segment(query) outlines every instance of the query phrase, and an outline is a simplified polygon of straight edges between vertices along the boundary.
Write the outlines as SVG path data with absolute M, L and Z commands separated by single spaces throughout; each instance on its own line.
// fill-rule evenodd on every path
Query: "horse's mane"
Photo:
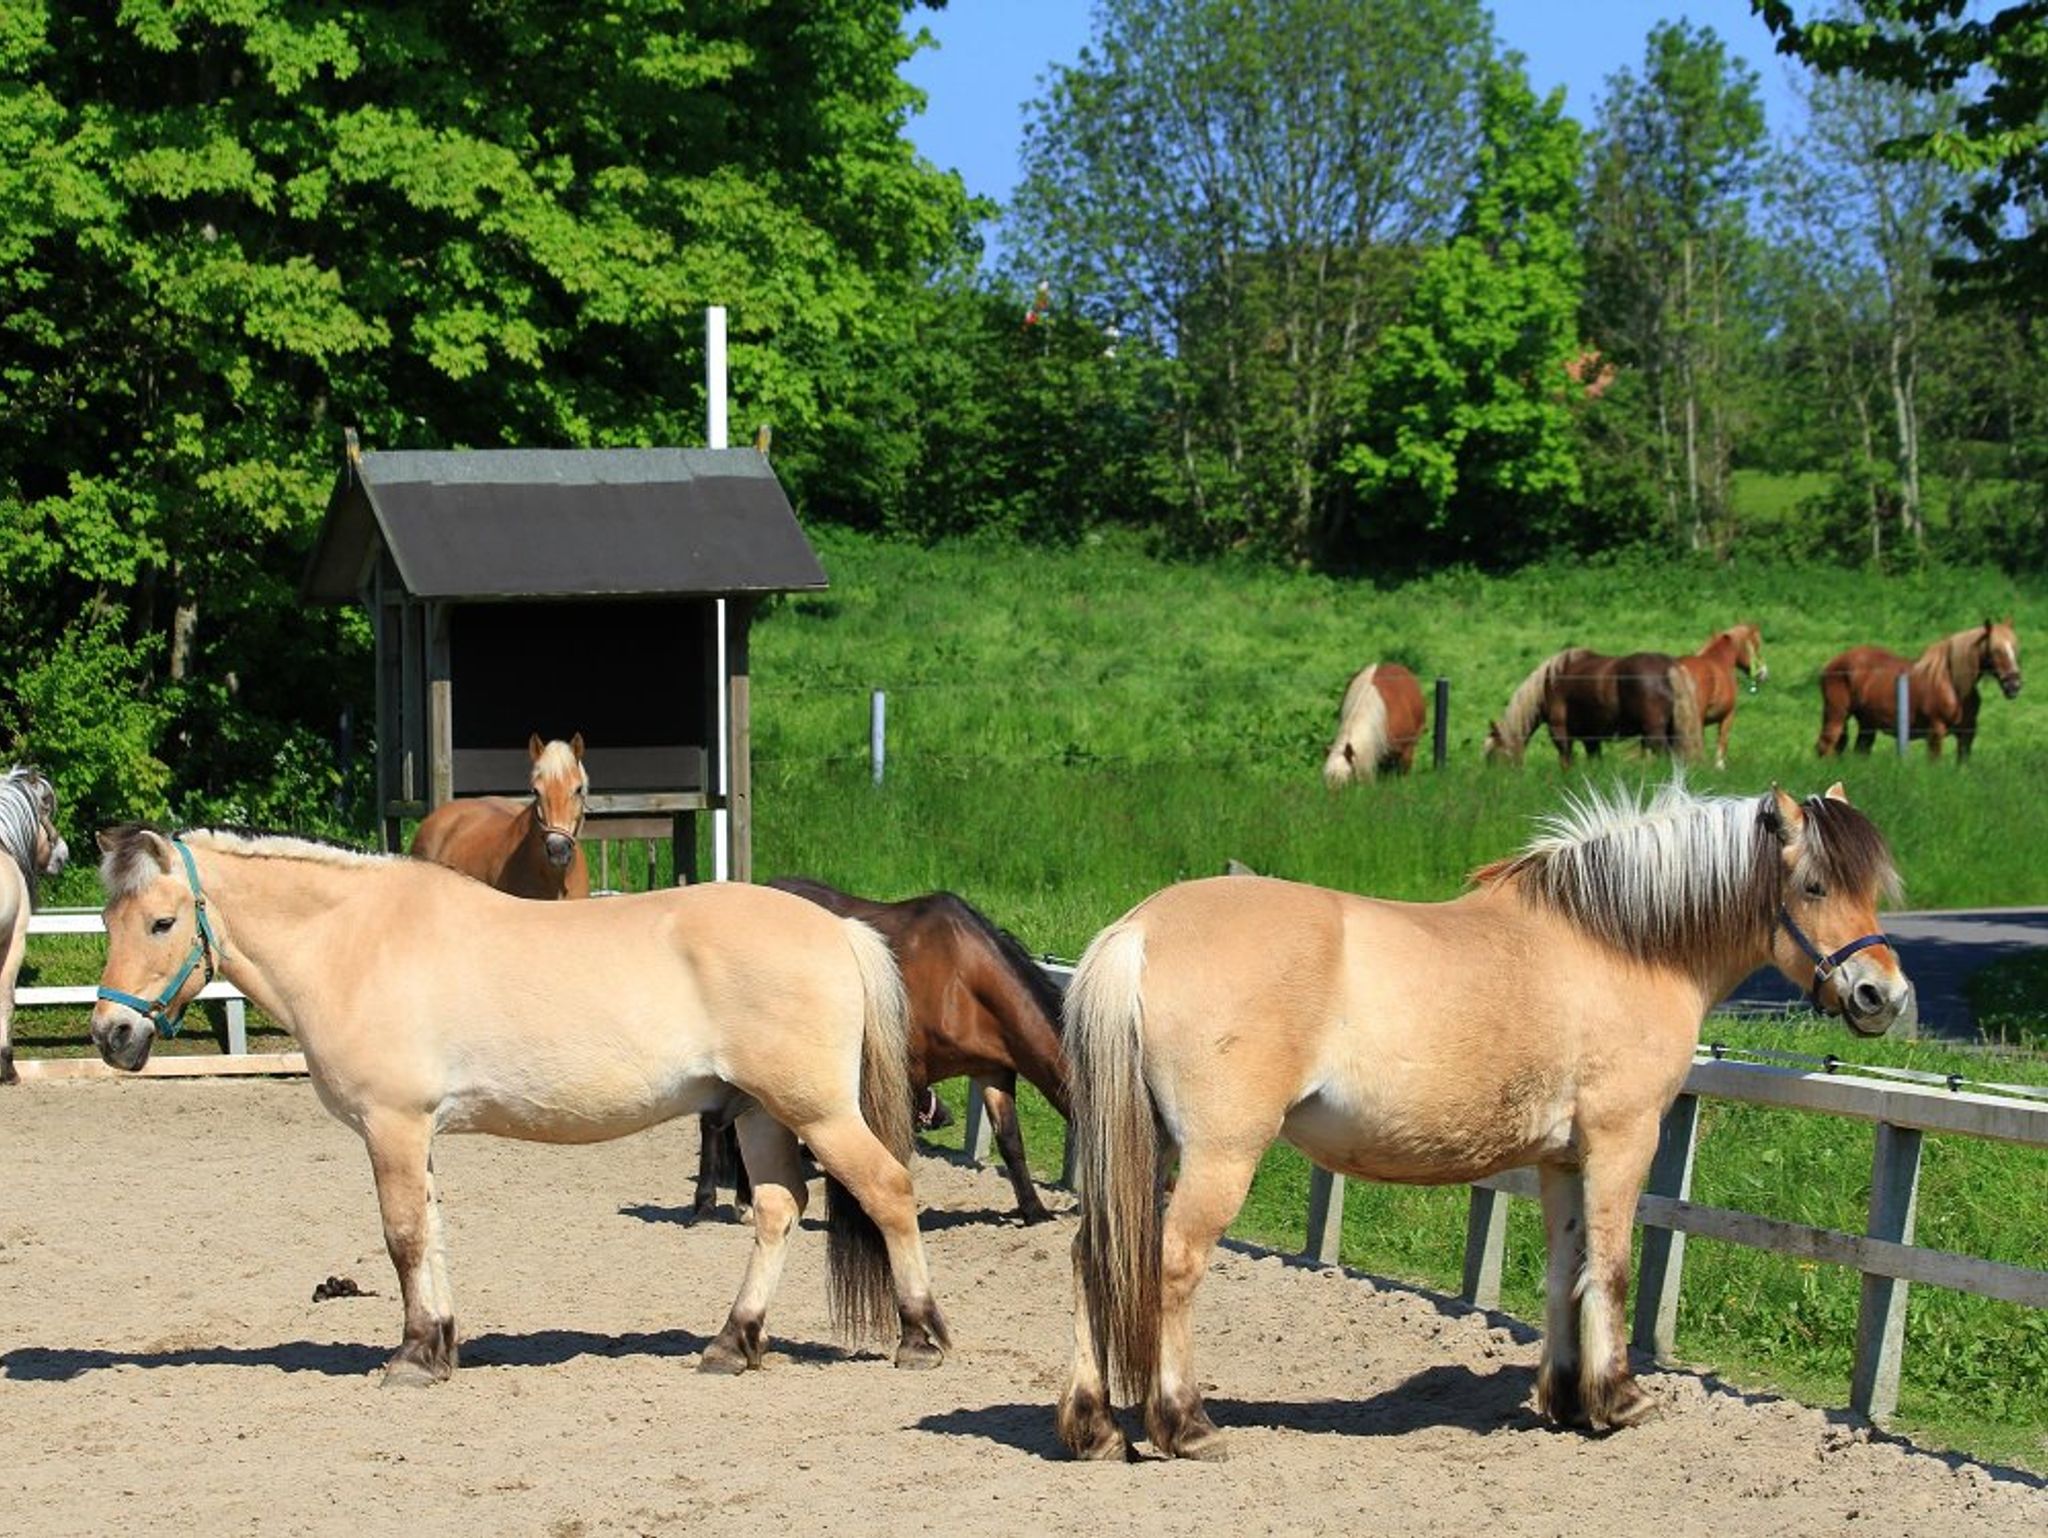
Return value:
M 1944 678 L 1959 698 L 1967 694 L 1976 682 L 1982 670 L 1982 648 L 1985 626 L 1970 627 L 1931 643 L 1911 666 L 1910 672 L 1924 684 Z
M 1496 724 L 1504 744 L 1512 751 L 1522 748 L 1544 712 L 1544 698 L 1552 678 L 1567 662 L 1587 654 L 1586 648 L 1568 647 L 1556 653 L 1535 668 L 1514 691 Z
M 164 872 L 151 843 L 151 837 L 246 857 L 298 860 L 338 867 L 370 867 L 409 861 L 407 857 L 368 851 L 324 839 L 229 826 L 191 828 L 176 833 L 152 824 L 131 822 L 102 835 L 101 882 L 109 901 L 134 894 Z
M 36 867 L 35 842 L 42 816 L 34 788 L 45 779 L 35 766 L 16 764 L 0 776 L 0 850 L 13 860 L 19 868 L 32 904 L 38 887 L 40 873 Z
M 1349 682 L 1341 707 L 1338 731 L 1327 752 L 1324 773 L 1325 782 L 1333 788 L 1341 786 L 1363 762 L 1363 778 L 1370 778 L 1386 748 L 1388 735 L 1386 704 L 1374 682 L 1380 664 L 1374 663 L 1359 671 Z M 1353 757 L 1346 761 L 1343 751 L 1348 742 L 1353 748 Z
M 953 892 L 933 893 L 936 898 L 948 900 L 957 917 L 964 920 L 987 940 L 1044 1015 L 1054 1034 L 1059 1034 L 1062 1027 L 1062 996 L 1015 935 L 997 924 L 979 909 Z
M 1487 887 L 1511 881 L 1526 899 L 1559 913 L 1623 952 L 1659 963 L 1684 965 L 1750 942 L 1773 923 L 1782 885 L 1773 798 L 1738 798 L 1698 795 L 1674 778 L 1644 801 L 1626 789 L 1569 796 L 1562 810 L 1542 819 L 1539 832 L 1520 853 L 1474 874 Z M 1818 795 L 1805 800 L 1799 879 L 1815 878 L 1827 886 L 1897 895 L 1900 881 L 1885 842 L 1868 818 L 1846 802 Z

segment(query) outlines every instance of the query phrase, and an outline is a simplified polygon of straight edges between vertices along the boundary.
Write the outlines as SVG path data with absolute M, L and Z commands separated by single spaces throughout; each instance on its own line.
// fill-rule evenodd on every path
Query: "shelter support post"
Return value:
M 1676 1318 L 1680 1295 L 1685 1242 L 1684 1232 L 1645 1223 L 1636 1291 L 1632 1344 L 1663 1362 L 1674 1355 Z M 1664 1117 L 1646 1188 L 1650 1195 L 1688 1200 L 1693 1169 L 1698 1110 L 1698 1096 L 1681 1094 Z
M 751 852 L 750 694 L 749 636 L 752 614 L 751 601 L 734 597 L 725 604 L 727 678 L 724 682 L 728 704 L 727 739 L 723 746 L 727 764 L 727 804 L 728 872 L 733 881 L 748 882 L 753 879 Z
M 439 602 L 428 605 L 426 617 L 429 679 L 428 718 L 428 748 L 430 763 L 429 801 L 431 807 L 443 806 L 454 798 L 453 713 L 452 676 L 448 606 Z
M 1888 1418 L 1896 1409 L 1906 1321 L 1908 1282 L 1896 1278 L 1865 1273 L 1862 1282 L 1851 1391 L 1851 1407 L 1874 1421 Z M 1922 1140 L 1921 1130 L 1879 1121 L 1877 1125 L 1867 1232 L 1872 1237 L 1903 1244 L 1912 1243 Z

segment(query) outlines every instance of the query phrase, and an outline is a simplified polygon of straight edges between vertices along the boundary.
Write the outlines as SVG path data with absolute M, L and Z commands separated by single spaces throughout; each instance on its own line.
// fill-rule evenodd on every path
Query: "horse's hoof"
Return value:
M 1087 1444 L 1070 1449 L 1076 1461 L 1100 1461 L 1133 1462 L 1138 1458 L 1135 1451 L 1120 1429 L 1112 1425 L 1103 1429 Z
M 898 1370 L 929 1370 L 939 1367 L 946 1357 L 942 1348 L 928 1341 L 918 1342 L 902 1341 L 896 1351 L 893 1364 Z
M 1604 1391 L 1597 1391 L 1591 1398 L 1586 1419 L 1589 1429 L 1598 1432 L 1613 1431 L 1635 1426 L 1655 1416 L 1659 1407 L 1656 1400 L 1641 1388 L 1632 1377 L 1613 1384 Z
M 697 1368 L 700 1373 L 715 1375 L 737 1376 L 746 1372 L 750 1365 L 745 1355 L 741 1352 L 720 1342 L 715 1342 L 704 1351 Z
M 395 1358 L 386 1364 L 381 1381 L 382 1389 L 419 1389 L 433 1387 L 441 1377 L 419 1362 L 409 1359 Z
M 1041 1204 L 1029 1207 L 1019 1207 L 1018 1216 L 1025 1225 L 1029 1226 L 1051 1221 L 1052 1213 Z
M 1229 1459 L 1229 1438 L 1215 1427 L 1208 1427 L 1185 1436 L 1178 1445 L 1170 1450 L 1175 1457 L 1205 1462 L 1223 1462 Z

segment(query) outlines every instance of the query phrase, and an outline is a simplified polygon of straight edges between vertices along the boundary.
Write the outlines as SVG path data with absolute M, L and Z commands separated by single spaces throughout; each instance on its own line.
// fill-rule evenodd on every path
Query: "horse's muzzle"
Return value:
M 567 869 L 573 856 L 575 847 L 574 840 L 566 835 L 555 833 L 548 833 L 544 839 L 546 857 L 549 865 L 558 870 Z
M 2016 697 L 2021 691 L 2023 681 L 2022 675 L 2016 671 L 2008 675 L 2000 676 L 1999 683 L 2004 695 L 2008 699 Z
M 54 839 L 47 859 L 41 868 L 41 875 L 48 877 L 58 876 L 67 866 L 69 855 L 68 846 L 60 836 Z
M 129 1072 L 139 1071 L 148 1061 L 156 1035 L 154 1023 L 126 1006 L 103 1002 L 94 1009 L 90 1026 L 91 1039 L 107 1065 Z
M 1867 1037 L 1883 1036 L 1907 1012 L 1914 998 L 1909 980 L 1899 973 L 1889 977 L 1859 968 L 1846 968 L 1836 979 L 1843 1020 L 1855 1034 Z

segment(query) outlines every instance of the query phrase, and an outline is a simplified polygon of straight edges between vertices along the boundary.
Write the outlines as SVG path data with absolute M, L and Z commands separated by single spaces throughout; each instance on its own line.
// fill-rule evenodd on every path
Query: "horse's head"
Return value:
M 2018 640 L 2012 621 L 2008 619 L 1996 622 L 1987 619 L 1984 624 L 1981 644 L 1984 663 L 1993 671 L 2005 696 L 2012 699 L 2020 692 L 2023 681 L 2018 659 Z
M 1761 628 L 1751 621 L 1736 626 L 1730 633 L 1736 642 L 1736 665 L 1750 675 L 1753 689 L 1768 680 L 1768 667 L 1763 658 Z
M 220 946 L 216 921 L 208 912 L 189 849 L 155 829 L 127 825 L 100 833 L 101 880 L 108 899 L 104 914 L 109 950 L 90 1024 L 90 1036 L 107 1064 L 134 1072 L 146 1063 L 157 1035 L 174 1033 L 186 1007 L 210 980 Z
M 68 847 L 56 826 L 56 805 L 53 786 L 41 773 L 32 771 L 25 786 L 35 813 L 36 824 L 32 855 L 32 867 L 40 876 L 57 876 L 67 866 L 69 854 Z
M 1817 1009 L 1840 1015 L 1852 1030 L 1863 1036 L 1881 1036 L 1908 1006 L 1912 990 L 1878 925 L 1877 906 L 1880 898 L 1897 893 L 1898 879 L 1888 850 L 1876 827 L 1851 804 L 1839 783 L 1802 804 L 1775 787 L 1761 808 L 1761 822 L 1775 837 L 1779 851 L 1780 883 L 1776 921 L 1772 933 L 1772 959 L 1786 978 L 1806 991 Z
M 1356 777 L 1355 762 L 1355 751 L 1351 743 L 1347 740 L 1333 745 L 1326 756 L 1323 777 L 1327 788 L 1332 791 L 1340 790 Z
M 1503 761 L 1518 767 L 1522 763 L 1523 745 L 1512 741 L 1498 720 L 1489 722 L 1483 750 L 1484 760 L 1488 762 Z
M 584 742 L 579 732 L 566 743 L 559 740 L 543 743 L 537 733 L 530 736 L 531 780 L 537 814 L 543 832 L 548 863 L 558 871 L 570 865 L 586 814 L 590 780 L 583 764 Z

